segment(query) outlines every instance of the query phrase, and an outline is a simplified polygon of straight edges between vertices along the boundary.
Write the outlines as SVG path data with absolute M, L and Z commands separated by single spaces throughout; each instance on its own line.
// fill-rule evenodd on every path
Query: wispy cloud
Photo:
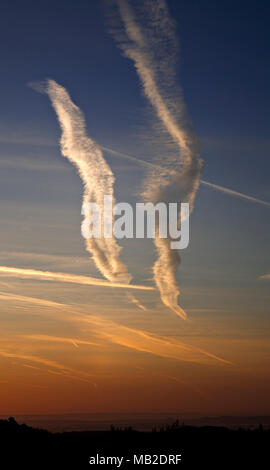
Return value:
M 11 294 L 4 292 L 0 292 L 0 299 L 10 301 L 20 302 L 38 305 L 48 307 L 62 308 L 65 307 L 65 304 L 52 301 L 44 299 L 33 297 L 23 296 L 15 294 Z
M 93 341 L 78 339 L 79 338 L 62 337 L 50 335 L 40 335 L 37 334 L 33 335 L 25 335 L 24 338 L 28 340 L 40 341 L 47 342 L 56 342 L 72 344 L 73 346 L 78 347 L 78 345 L 91 345 L 98 346 L 98 343 Z
M 86 134 L 84 117 L 81 111 L 72 101 L 67 91 L 53 80 L 48 80 L 46 84 L 45 89 L 51 101 L 58 118 L 62 133 L 60 144 L 62 155 L 70 160 L 76 167 L 84 185 L 83 207 L 87 207 L 88 202 L 93 202 L 98 204 L 100 208 L 103 208 L 105 195 L 111 195 L 114 199 L 114 176 L 109 166 L 104 159 L 102 152 L 98 145 L 91 139 Z M 86 240 L 86 249 L 93 255 L 93 259 L 97 267 L 106 278 L 113 282 L 129 282 L 131 278 L 125 265 L 121 262 L 119 257 L 121 248 L 117 244 L 114 238 L 90 238 Z M 106 217 L 102 211 L 102 220 Z
M 97 384 L 90 379 L 91 374 L 69 367 L 56 361 L 53 361 L 43 357 L 36 355 L 32 355 L 26 354 L 19 352 L 15 352 L 4 350 L 0 350 L 0 356 L 7 358 L 11 358 L 40 364 L 44 366 L 49 367 L 56 371 L 61 375 L 69 378 L 85 382 L 95 386 Z
M 138 351 L 149 353 L 161 357 L 173 359 L 181 361 L 194 362 L 206 364 L 216 361 L 223 364 L 232 365 L 231 362 L 217 356 L 202 349 L 191 346 L 177 340 L 173 340 L 165 337 L 161 337 L 138 329 L 127 327 L 100 317 L 92 316 L 86 316 L 78 314 L 74 317 L 74 321 L 80 321 L 91 325 L 91 330 L 93 333 L 93 327 L 97 336 L 99 336 L 113 343 Z
M 82 257 L 77 256 L 57 255 L 53 254 L 32 252 L 10 251 L 0 251 L 0 259 L 3 264 L 7 262 L 13 264 L 15 259 L 17 264 L 28 264 L 32 267 L 41 267 L 46 266 L 46 269 L 55 270 L 67 270 L 76 268 L 77 270 L 81 270 L 83 268 L 87 268 L 87 272 L 89 272 L 89 261 L 91 264 L 91 259 L 81 256 Z M 92 268 L 95 269 L 94 263 L 92 261 Z
M 31 279 L 35 279 L 43 281 L 50 281 L 72 283 L 83 285 L 89 285 L 102 287 L 121 288 L 127 289 L 150 290 L 154 290 L 154 288 L 150 286 L 137 285 L 127 284 L 116 282 L 112 282 L 97 278 L 85 276 L 66 273 L 54 272 L 37 270 L 33 269 L 27 269 L 14 267 L 0 266 L 0 276 L 9 277 Z
M 175 149 L 174 156 L 170 151 L 163 159 L 163 166 L 177 171 L 172 175 L 153 168 L 146 180 L 146 188 L 144 194 L 148 200 L 155 203 L 160 201 L 175 202 L 188 202 L 192 211 L 197 190 L 199 186 L 202 167 L 202 161 L 199 156 L 199 147 L 198 142 L 191 131 L 181 93 L 174 78 L 175 74 L 174 70 L 177 47 L 177 41 L 174 22 L 170 17 L 164 0 L 148 0 L 139 5 L 132 3 L 127 0 L 117 0 L 118 10 L 123 26 L 120 36 L 118 31 L 115 35 L 125 56 L 133 61 L 142 84 L 144 93 L 151 104 L 161 125 L 166 138 Z M 185 320 L 186 314 L 178 304 L 179 287 L 175 277 L 180 261 L 178 251 L 170 249 L 170 239 L 158 238 L 157 231 L 155 239 L 155 244 L 158 254 L 158 259 L 153 267 L 155 281 L 160 293 L 163 303 Z
M 185 343 L 179 340 L 168 337 L 162 337 L 146 331 L 126 326 L 99 316 L 86 315 L 78 310 L 79 305 L 75 310 L 71 305 L 61 304 L 62 308 L 58 309 L 59 315 L 66 321 L 73 323 L 80 328 L 84 337 L 64 337 L 40 334 L 21 335 L 22 338 L 34 341 L 68 343 L 74 345 L 75 347 L 79 345 L 100 346 L 100 341 L 113 343 L 130 349 L 135 351 L 147 353 L 160 357 L 171 359 L 179 361 L 193 362 L 201 364 L 214 364 L 215 362 L 226 365 L 232 365 L 231 362 L 205 350 Z M 24 302 L 24 298 L 20 296 L 16 296 L 18 302 Z M 53 311 L 50 310 L 46 315 L 54 315 Z M 91 339 L 85 338 L 88 333 L 91 335 Z M 33 299 L 33 303 L 36 300 L 38 304 L 41 299 Z M 85 326 L 89 324 L 89 331 Z M 40 362 L 36 358 L 35 362 Z M 22 358 L 26 359 L 25 354 Z M 86 311 L 84 306 L 83 311 Z
M 135 305 L 140 309 L 146 311 L 147 309 L 141 302 L 130 293 L 127 293 L 127 298 L 129 302 L 130 303 Z
M 6 126 L 1 126 L 0 131 L 0 143 L 23 146 L 44 147 L 56 147 L 56 143 L 52 137 L 45 137 L 43 131 L 41 136 L 37 131 L 33 132 L 33 127 L 32 123 L 29 123 L 29 126 L 24 128 L 22 127 L 12 130 Z
M 42 159 L 32 158 L 21 156 L 11 156 L 5 157 L 1 156 L 0 161 L 0 168 L 11 169 L 21 169 L 30 171 L 41 172 L 54 172 L 58 171 L 62 172 L 65 171 L 69 171 L 68 167 L 55 161 L 49 161 L 43 158 Z

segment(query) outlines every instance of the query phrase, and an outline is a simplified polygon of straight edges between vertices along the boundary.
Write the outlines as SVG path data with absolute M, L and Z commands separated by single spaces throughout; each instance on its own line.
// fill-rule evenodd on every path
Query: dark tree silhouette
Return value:
M 83 469 L 100 468 L 100 465 L 89 465 L 89 457 L 98 455 L 124 457 L 121 469 L 139 467 L 132 464 L 133 454 L 138 456 L 147 454 L 182 455 L 182 462 L 176 467 L 186 469 L 197 469 L 201 468 L 214 469 L 234 469 L 267 467 L 270 444 L 270 430 L 264 430 L 261 424 L 254 430 L 231 430 L 224 427 L 210 426 L 198 427 L 186 426 L 177 420 L 171 425 L 152 432 L 138 432 L 129 427 L 123 429 L 112 426 L 109 431 L 66 432 L 53 434 L 44 430 L 34 429 L 24 424 L 20 425 L 12 417 L 7 420 L 0 420 L 0 468 L 11 470 L 18 468 L 37 469 L 61 469 L 72 468 L 78 470 Z M 162 465 L 162 468 L 173 468 L 173 465 Z M 103 468 L 116 468 L 110 464 Z M 131 462 L 126 462 L 127 458 Z

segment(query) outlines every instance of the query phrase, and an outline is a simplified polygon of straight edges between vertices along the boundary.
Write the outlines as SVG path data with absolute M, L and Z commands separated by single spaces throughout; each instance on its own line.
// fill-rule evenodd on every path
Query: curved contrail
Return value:
M 62 133 L 60 144 L 62 155 L 70 160 L 76 167 L 84 185 L 83 206 L 91 202 L 97 203 L 101 209 L 104 203 L 104 195 L 111 195 L 114 203 L 114 176 L 109 166 L 104 159 L 102 152 L 98 145 L 91 139 L 86 134 L 84 117 L 80 109 L 74 104 L 65 88 L 61 86 L 53 80 L 48 80 L 46 86 L 45 90 L 48 94 L 58 118 Z M 100 272 L 110 281 L 126 283 L 130 282 L 131 277 L 126 267 L 120 260 L 119 256 L 121 248 L 117 244 L 114 237 L 108 238 L 88 238 L 86 241 L 86 249 L 93 255 L 93 259 Z M 101 217 L 104 219 L 104 209 Z
M 177 43 L 174 24 L 169 15 L 165 1 L 161 0 L 146 0 L 141 4 L 132 4 L 127 0 L 116 0 L 123 27 L 120 36 L 118 31 L 115 35 L 125 56 L 132 60 L 143 86 L 144 93 L 150 102 L 163 129 L 175 149 L 175 155 L 170 153 L 162 160 L 163 171 L 152 168 L 146 181 L 144 195 L 149 201 L 156 203 L 160 201 L 169 202 L 188 202 L 192 211 L 196 194 L 199 186 L 202 167 L 202 161 L 199 155 L 199 145 L 189 128 L 185 105 L 174 79 L 174 67 Z M 186 314 L 182 308 L 178 305 L 179 287 L 175 277 L 180 261 L 178 251 L 170 249 L 170 239 L 159 238 L 156 233 L 155 244 L 158 254 L 158 259 L 154 265 L 154 278 L 164 304 L 185 320 Z M 168 178 L 167 168 L 175 170 Z

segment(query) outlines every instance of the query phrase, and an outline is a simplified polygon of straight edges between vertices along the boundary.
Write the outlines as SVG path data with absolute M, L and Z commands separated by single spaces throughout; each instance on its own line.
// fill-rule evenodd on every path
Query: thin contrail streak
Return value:
M 44 366 L 51 367 L 56 370 L 59 374 L 69 378 L 85 382 L 90 384 L 96 387 L 96 383 L 89 379 L 92 375 L 76 369 L 71 368 L 63 364 L 38 356 L 26 354 L 23 353 L 4 350 L 0 350 L 0 356 L 7 358 L 17 359 L 25 361 L 28 361 L 40 364 Z
M 71 344 L 78 348 L 78 345 L 85 345 L 98 346 L 98 343 L 93 341 L 78 339 L 77 338 L 63 337 L 48 335 L 35 334 L 31 335 L 24 335 L 23 337 L 28 340 L 28 339 L 36 341 L 52 342 L 56 342 L 63 343 Z
M 95 326 L 97 329 L 96 334 L 105 339 L 113 343 L 121 345 L 135 350 L 152 354 L 162 357 L 191 362 L 206 363 L 215 361 L 232 366 L 233 364 L 229 361 L 209 352 L 199 348 L 185 344 L 178 340 L 174 341 L 165 337 L 161 337 L 154 334 L 149 333 L 145 331 L 121 325 L 111 321 L 99 317 L 82 315 L 78 315 L 78 319 L 91 325 L 91 332 Z
M 201 183 L 213 189 L 220 191 L 229 195 L 237 197 L 243 199 L 266 206 L 270 207 L 270 202 L 265 201 L 234 190 L 218 185 L 215 184 L 207 181 L 201 180 Z
M 38 270 L 32 269 L 27 269 L 14 267 L 0 266 L 0 276 L 7 277 L 24 278 L 41 280 L 46 281 L 50 281 L 71 283 L 83 285 L 89 285 L 101 287 L 122 288 L 126 289 L 145 290 L 154 290 L 154 288 L 150 286 L 136 285 L 125 283 L 113 282 L 100 279 L 92 277 L 85 276 L 66 273 L 45 271 Z
M 64 304 L 39 298 L 35 298 L 26 296 L 23 296 L 15 294 L 11 294 L 6 292 L 0 292 L 0 299 L 11 301 L 19 302 L 23 302 L 47 307 L 64 308 Z
M 68 343 L 78 346 L 79 344 L 86 345 L 102 345 L 104 340 L 116 344 L 138 351 L 145 352 L 157 356 L 180 361 L 185 361 L 206 364 L 215 361 L 224 364 L 233 365 L 231 362 L 205 350 L 182 342 L 176 339 L 158 336 L 153 333 L 138 329 L 125 326 L 105 318 L 92 315 L 86 315 L 77 309 L 74 309 L 72 305 L 62 304 L 63 308 L 59 310 L 59 315 L 63 317 L 66 321 L 70 321 L 79 326 L 83 326 L 83 331 L 85 334 L 85 323 L 90 326 L 89 331 L 94 337 L 94 341 L 77 338 L 33 334 L 28 336 L 22 336 L 23 338 L 38 341 L 52 341 Z M 45 315 L 55 315 L 51 308 Z M 26 300 L 18 295 L 18 302 Z M 35 360 L 44 364 L 44 359 L 41 361 Z M 38 304 L 40 299 L 36 299 Z M 56 363 L 50 363 L 51 366 Z M 98 339 L 102 340 L 101 344 Z M 85 306 L 82 310 L 85 311 Z
M 64 168 L 60 165 L 58 166 L 54 164 L 44 164 L 41 162 L 37 162 L 30 159 L 26 160 L 20 158 L 18 162 L 10 160 L 1 160 L 0 164 L 6 167 L 18 168 L 18 165 L 25 169 L 34 169 L 40 171 L 40 170 L 59 171 L 63 171 Z M 265 201 L 260 199 L 235 190 L 201 179 L 200 183 L 213 189 L 222 192 L 231 196 L 236 197 L 243 199 L 266 206 L 270 207 L 270 202 Z M 145 161 L 139 158 L 120 152 L 116 150 L 103 145 L 99 145 L 100 148 L 109 154 L 117 156 L 141 165 L 149 169 L 154 168 L 158 169 L 159 167 L 163 172 L 167 170 L 169 174 L 170 171 L 160 165 Z
M 175 174 L 175 170 L 168 169 L 163 166 L 151 162 L 145 161 L 139 158 L 117 151 L 106 146 L 100 146 L 103 150 L 111 154 L 119 157 L 133 162 L 143 166 L 149 169 L 158 169 L 169 174 Z M 270 202 L 265 201 L 260 199 L 246 194 L 223 186 L 215 184 L 205 180 L 201 179 L 200 184 L 204 185 L 213 189 L 224 193 L 232 196 L 247 200 L 251 202 L 260 204 L 266 206 L 270 207 Z

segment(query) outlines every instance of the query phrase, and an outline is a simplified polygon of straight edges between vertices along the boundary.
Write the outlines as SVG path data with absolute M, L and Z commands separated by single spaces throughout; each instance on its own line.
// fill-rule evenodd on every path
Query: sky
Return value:
M 146 166 L 135 159 L 155 163 L 161 156 L 172 153 L 157 135 L 155 112 L 143 90 L 143 85 L 132 60 L 124 56 L 109 24 L 110 6 L 104 1 L 4 1 L 1 8 L 0 31 L 1 86 L 0 91 L 0 206 L 1 213 L 0 248 L 0 368 L 0 414 L 106 412 L 164 412 L 242 415 L 270 413 L 269 335 L 269 232 L 269 207 L 203 184 L 199 186 L 190 220 L 190 245 L 181 254 L 181 263 L 176 275 L 180 290 L 179 304 L 187 315 L 187 321 L 181 318 L 161 300 L 152 272 L 157 256 L 152 240 L 117 240 L 123 248 L 119 256 L 133 278 L 131 284 L 139 288 L 120 287 L 105 279 L 86 250 L 81 231 L 82 181 L 73 165 L 61 155 L 59 140 L 61 134 L 51 95 L 36 92 L 34 83 L 50 79 L 65 88 L 85 117 L 87 135 L 103 149 L 103 158 L 115 176 L 114 195 L 116 200 L 134 203 L 142 200 L 142 189 L 147 177 Z M 201 158 L 205 161 L 201 179 L 270 203 L 269 174 L 269 80 L 270 71 L 269 52 L 268 2 L 239 1 L 231 2 L 167 0 L 168 9 L 176 25 L 176 35 L 180 45 L 175 63 L 176 81 L 183 91 L 183 98 L 201 146 Z M 64 273 L 61 277 L 46 278 L 41 272 Z M 13 273 L 1 267 L 18 268 Z M 129 160 L 120 154 L 136 157 Z

